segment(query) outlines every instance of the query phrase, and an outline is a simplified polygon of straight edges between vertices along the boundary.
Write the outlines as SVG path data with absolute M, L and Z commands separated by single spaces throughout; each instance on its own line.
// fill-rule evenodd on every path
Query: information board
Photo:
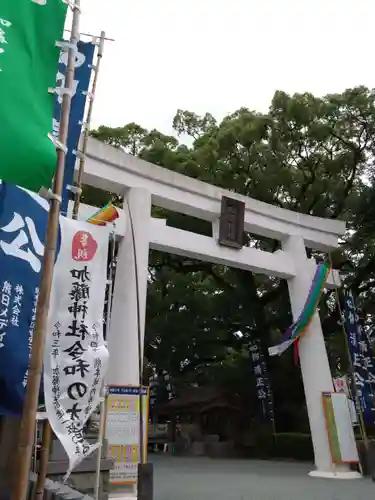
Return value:
M 106 414 L 106 438 L 108 445 L 108 456 L 114 459 L 115 463 L 114 468 L 110 473 L 110 483 L 118 485 L 125 484 L 135 484 L 137 481 L 137 466 L 140 461 L 140 391 L 139 387 L 129 386 L 109 386 L 108 390 Z M 143 434 L 144 452 L 145 461 L 147 458 L 148 436 L 148 427 L 149 393 L 148 388 L 142 387 Z
M 351 418 L 347 396 L 343 393 L 334 393 L 326 392 L 322 394 L 324 411 L 326 422 L 327 430 L 330 446 L 332 461 L 335 464 L 350 463 L 359 463 L 359 458 Z

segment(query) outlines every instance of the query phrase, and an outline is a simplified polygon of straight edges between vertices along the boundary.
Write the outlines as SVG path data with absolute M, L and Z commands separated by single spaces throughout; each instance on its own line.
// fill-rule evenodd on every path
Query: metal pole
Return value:
M 82 31 L 80 34 L 81 36 L 85 36 L 93 38 L 100 38 L 99 36 L 88 33 L 82 33 Z M 107 41 L 115 42 L 115 39 L 106 37 L 105 36 L 104 40 Z M 66 32 L 70 33 L 72 31 L 68 29 L 64 29 L 64 32 Z
M 18 448 L 15 462 L 16 466 L 15 470 L 16 474 L 12 490 L 12 500 L 26 500 L 28 488 L 30 465 L 31 461 L 38 401 L 43 363 L 45 341 L 50 299 L 58 233 L 61 201 L 66 153 L 64 148 L 57 150 L 57 165 L 55 173 L 51 197 L 46 234 L 39 295 L 37 305 L 36 321 L 32 344 L 31 356 L 28 371 L 28 376 Z M 65 85 L 66 89 L 73 89 L 75 64 L 76 47 L 79 37 L 80 0 L 75 0 L 75 4 L 71 6 L 73 13 L 71 40 L 73 46 L 69 48 Z M 71 102 L 71 92 L 63 93 L 59 141 L 65 147 L 67 140 Z
M 105 380 L 103 380 L 101 391 L 100 412 L 99 446 L 97 453 L 96 473 L 95 480 L 95 490 L 94 499 L 99 500 L 100 488 L 101 461 L 103 444 L 105 433 L 105 429 L 107 394 Z M 115 272 L 115 248 L 116 236 L 114 231 L 112 234 L 112 248 L 110 265 L 108 294 L 107 317 L 107 336 L 109 331 L 112 305 L 112 301 Z
M 105 33 L 103 30 L 101 33 L 98 51 L 94 77 L 91 92 L 91 96 L 85 126 L 83 133 L 83 140 L 80 155 L 79 167 L 76 184 L 76 190 L 74 203 L 72 217 L 72 218 L 77 220 L 79 208 L 82 189 L 82 181 L 85 164 L 85 156 L 87 149 L 91 121 L 99 72 L 101 60 L 103 55 L 105 40 Z

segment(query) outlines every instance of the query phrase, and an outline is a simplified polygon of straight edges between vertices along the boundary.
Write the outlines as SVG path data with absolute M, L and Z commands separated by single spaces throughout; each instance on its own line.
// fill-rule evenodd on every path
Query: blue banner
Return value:
M 45 236 L 48 213 L 48 203 L 38 196 L 14 185 L 0 183 L 0 415 L 21 415 L 27 381 L 27 373 L 36 316 L 36 304 L 38 296 Z M 58 243 L 58 253 L 60 246 L 61 236 L 60 232 Z
M 350 292 L 346 292 L 344 300 L 344 317 L 347 335 L 348 335 L 348 344 L 353 367 L 353 375 L 354 379 L 352 382 L 358 391 L 359 403 L 366 423 L 373 424 L 375 420 L 374 407 L 374 396 L 375 370 L 370 342 L 366 333 L 361 326 L 357 312 L 353 296 Z
M 260 343 L 257 341 L 250 345 L 250 356 L 251 356 L 253 372 L 255 377 L 256 385 L 256 392 L 257 398 L 260 404 L 263 418 L 273 421 L 274 420 L 273 397 L 270 382 L 268 376 L 268 372 L 266 363 L 260 347 Z
M 154 373 L 149 379 L 150 405 L 151 409 L 156 403 L 165 402 L 164 398 L 169 401 L 175 398 L 175 395 L 171 377 L 166 370 L 162 370 L 158 373 Z M 160 401 L 161 398 L 164 401 Z
M 73 151 L 78 150 L 82 128 L 82 124 L 89 86 L 95 49 L 95 44 L 80 41 L 78 44 L 78 51 L 75 64 L 75 72 L 74 93 L 72 98 L 69 124 L 67 145 L 68 151 L 66 156 L 63 195 L 61 210 L 63 215 L 67 215 L 69 197 L 70 193 L 67 189 L 67 185 L 73 185 L 74 179 L 74 171 L 76 160 L 76 156 Z M 56 88 L 64 87 L 65 83 L 65 77 L 68 53 L 63 51 L 60 57 Z M 55 106 L 53 125 L 53 132 L 56 137 L 59 137 L 60 125 L 60 116 L 61 112 L 62 96 L 57 95 Z

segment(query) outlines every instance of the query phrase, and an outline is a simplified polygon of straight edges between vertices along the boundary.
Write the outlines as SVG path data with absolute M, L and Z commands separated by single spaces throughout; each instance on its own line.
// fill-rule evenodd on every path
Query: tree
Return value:
M 149 132 L 134 124 L 115 129 L 101 127 L 92 134 L 97 138 L 158 165 L 287 209 L 321 217 L 346 220 L 348 231 L 339 248 L 331 257 L 342 273 L 347 287 L 351 288 L 358 299 L 364 319 L 369 328 L 373 325 L 375 282 L 374 163 L 375 93 L 364 87 L 356 88 L 319 98 L 308 93 L 291 95 L 279 91 L 275 93 L 268 114 L 262 114 L 242 108 L 217 123 L 209 113 L 202 117 L 188 111 L 179 110 L 172 124 L 179 135 L 189 136 L 190 147 L 154 130 Z M 147 315 L 146 357 L 159 368 L 165 368 L 178 383 L 190 383 L 193 379 L 204 385 L 218 379 L 218 367 L 221 371 L 220 383 L 230 382 L 233 366 L 243 366 L 244 352 L 252 338 L 260 338 L 264 352 L 275 342 L 291 320 L 286 284 L 281 280 L 152 251 L 150 261 L 150 276 Z M 297 406 L 304 400 L 298 369 L 291 363 L 291 354 L 280 359 L 268 361 L 278 407 Z M 324 294 L 321 305 L 322 320 L 333 368 L 345 369 L 345 356 L 337 305 L 333 292 Z M 166 218 L 169 225 L 211 236 L 211 227 L 206 222 L 156 208 L 154 215 Z M 280 243 L 248 234 L 248 244 L 267 251 L 275 251 Z M 248 375 L 245 371 L 243 380 L 245 388 Z M 316 252 L 317 259 L 328 257 Z M 242 332 L 241 339 L 234 334 L 238 331 Z

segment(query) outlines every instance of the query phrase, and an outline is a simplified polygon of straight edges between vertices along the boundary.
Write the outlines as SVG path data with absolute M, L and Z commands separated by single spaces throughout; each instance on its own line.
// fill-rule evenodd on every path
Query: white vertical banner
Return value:
M 355 404 L 350 393 L 346 375 L 341 377 L 337 377 L 333 379 L 334 386 L 337 393 L 343 393 L 347 395 L 348 401 L 351 418 L 353 425 L 358 425 L 358 419 Z
M 69 472 L 98 446 L 98 444 L 90 445 L 83 437 L 83 426 L 100 401 L 100 390 L 107 366 L 108 352 L 103 340 L 103 313 L 107 276 L 107 260 L 109 233 L 107 228 L 76 221 L 61 217 L 61 241 L 59 254 L 55 263 L 44 360 L 44 385 L 46 410 L 52 429 L 64 447 L 69 457 Z

